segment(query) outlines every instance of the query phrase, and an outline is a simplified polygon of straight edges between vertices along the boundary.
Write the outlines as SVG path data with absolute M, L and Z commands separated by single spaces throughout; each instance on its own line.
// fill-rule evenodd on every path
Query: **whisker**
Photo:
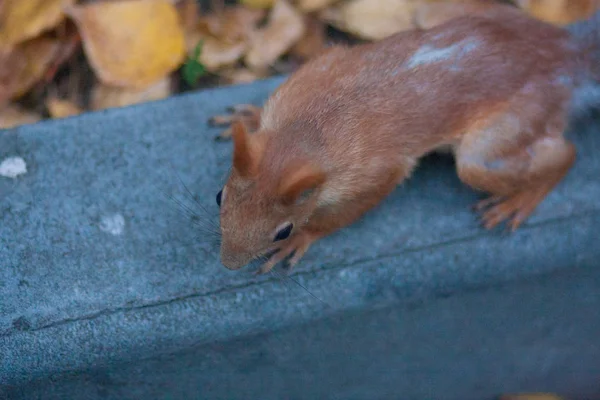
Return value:
M 283 277 L 282 277 L 280 273 L 279 273 L 273 269 L 269 272 L 274 276 L 287 287 L 289 288 L 290 287 Z
M 184 182 L 181 177 L 177 172 L 174 166 L 170 160 L 169 162 L 171 168 L 177 177 L 178 180 L 185 190 L 189 196 L 189 199 L 202 210 L 205 214 L 210 215 L 211 215 L 211 212 L 202 204 L 198 201 L 189 188 Z M 216 228 L 218 228 L 218 227 L 215 223 L 211 221 L 210 223 Z
M 330 305 L 318 297 L 309 290 L 303 285 L 295 279 L 289 275 L 278 272 L 274 267 L 270 272 L 289 288 L 286 281 L 285 283 L 285 278 L 289 279 L 297 285 L 304 290 L 311 296 L 326 306 L 330 307 Z M 272 252 L 259 256 L 254 261 L 266 262 L 270 256 L 274 253 Z
M 288 278 L 289 279 L 303 289 L 310 295 L 314 298 L 319 301 L 325 305 L 329 307 L 330 305 L 315 295 L 311 292 L 304 286 L 301 284 L 296 280 L 289 275 L 286 275 Z
M 188 218 L 193 224 L 201 229 L 206 233 L 220 237 L 221 233 L 216 227 L 216 226 L 210 223 L 210 221 L 203 219 L 197 214 L 186 204 L 181 201 L 174 196 L 166 192 L 161 190 L 164 196 L 172 201 L 179 206 L 179 211 Z

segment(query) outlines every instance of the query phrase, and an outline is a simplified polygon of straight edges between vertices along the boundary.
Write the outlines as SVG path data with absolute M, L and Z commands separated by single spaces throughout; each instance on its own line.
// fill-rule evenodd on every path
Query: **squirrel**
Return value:
M 570 122 L 588 112 L 599 100 L 597 59 L 600 55 L 600 13 L 562 28 L 533 18 L 513 6 L 499 4 L 483 10 L 456 17 L 431 28 L 400 32 L 378 41 L 350 46 L 333 46 L 303 64 L 278 87 L 262 107 L 247 105 L 234 106 L 232 114 L 212 117 L 212 124 L 230 126 L 223 134 L 233 139 L 232 170 L 215 199 L 220 208 L 221 264 L 234 271 L 256 260 L 266 260 L 257 273 L 266 273 L 282 260 L 294 267 L 314 242 L 347 226 L 377 205 L 411 174 L 422 156 L 447 148 L 454 154 L 457 175 L 464 184 L 490 196 L 474 205 L 486 230 L 505 222 L 512 232 L 520 226 L 569 171 L 577 158 L 574 145 L 563 136 Z

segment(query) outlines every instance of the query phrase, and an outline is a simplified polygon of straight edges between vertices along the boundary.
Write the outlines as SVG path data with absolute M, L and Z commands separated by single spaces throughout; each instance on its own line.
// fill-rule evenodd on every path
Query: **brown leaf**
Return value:
M 0 109 L 0 129 L 7 129 L 22 125 L 35 123 L 41 120 L 43 118 L 39 114 L 26 110 L 19 106 L 13 104 L 9 104 Z
M 531 15 L 542 20 L 559 25 L 565 25 L 589 17 L 598 9 L 600 2 L 593 0 L 516 0 L 515 3 Z
M 73 4 L 77 0 L 2 0 L 2 11 L 0 14 L 0 47 L 9 47 L 34 37 L 45 31 L 53 28 L 59 24 L 65 17 L 63 12 L 64 8 Z
M 451 19 L 470 14 L 474 14 L 485 11 L 494 5 L 496 1 L 470 0 L 439 0 L 435 1 L 424 2 L 417 5 L 414 16 L 414 21 L 417 26 L 422 29 L 429 29 Z
M 249 40 L 257 24 L 264 15 L 264 10 L 252 10 L 239 6 L 225 8 L 223 11 L 201 17 L 195 29 L 187 33 L 186 44 L 188 55 L 192 55 L 198 43 L 202 40 L 203 42 L 201 53 L 198 61 L 204 65 L 209 72 L 218 72 L 218 70 L 232 65 L 242 58 L 249 45 Z
M 364 39 L 375 40 L 379 40 L 398 32 L 408 30 L 414 28 L 413 19 L 413 15 L 417 5 L 419 4 L 419 0 L 351 0 L 329 8 L 320 13 L 323 19 L 339 29 L 350 33 Z
M 166 0 L 126 0 L 117 2 L 99 2 L 73 7 L 68 11 L 78 26 L 82 37 L 86 54 L 91 65 L 98 77 L 103 83 L 115 86 L 144 88 L 160 80 L 180 66 L 185 56 L 184 34 L 174 5 Z
M 199 9 L 197 0 L 182 0 L 176 3 L 176 8 L 184 31 L 187 32 L 194 30 L 196 28 L 199 18 Z
M 290 53 L 304 60 L 310 59 L 310 58 L 323 51 L 326 47 L 326 28 L 325 23 L 315 16 L 311 14 L 307 14 L 304 18 L 306 31 L 302 38 L 291 48 Z
M 225 8 L 222 12 L 210 14 L 199 19 L 198 28 L 200 32 L 211 35 L 223 41 L 231 43 L 237 43 L 248 40 L 256 29 L 258 22 L 264 18 L 265 14 L 265 10 L 251 9 L 239 6 L 233 6 Z
M 529 394 L 522 394 L 508 395 L 500 396 L 500 400 L 562 400 L 562 398 L 556 395 L 547 393 L 531 393 Z
M 276 0 L 240 0 L 240 3 L 246 6 L 254 8 L 263 8 L 261 9 L 271 8 L 274 4 Z
M 47 37 L 40 37 L 20 44 L 12 50 L 0 51 L 0 106 L 10 99 L 15 99 L 25 94 L 37 82 L 41 79 L 55 57 L 60 47 L 59 41 L 55 39 L 51 39 Z
M 56 119 L 60 118 L 64 118 L 81 114 L 82 110 L 74 103 L 70 100 L 60 99 L 56 97 L 49 97 L 46 101 L 46 106 L 51 117 Z
M 341 0 L 297 0 L 297 4 L 299 9 L 304 12 L 312 12 L 321 10 L 326 8 Z
M 246 68 L 238 68 L 236 69 L 227 69 L 220 71 L 219 75 L 223 78 L 225 84 L 243 84 L 250 83 L 256 80 L 266 78 L 268 74 L 258 72 L 256 71 L 252 71 Z
M 238 61 L 241 58 L 248 47 L 246 43 L 241 42 L 230 44 L 230 43 L 218 40 L 212 37 L 205 37 L 203 42 L 202 51 L 199 58 L 199 62 L 203 64 L 208 71 L 214 72 L 223 67 L 232 65 Z
M 91 106 L 91 110 L 97 110 L 120 107 L 152 101 L 163 99 L 171 95 L 172 90 L 171 85 L 171 80 L 167 77 L 152 85 L 143 89 L 114 87 L 99 83 L 92 89 Z
M 266 26 L 254 34 L 251 43 L 250 48 L 245 57 L 245 62 L 250 68 L 258 70 L 263 69 L 269 66 L 282 55 L 288 51 L 294 44 L 298 42 L 305 32 L 305 27 L 302 15 L 296 10 L 285 0 L 278 0 L 272 9 Z

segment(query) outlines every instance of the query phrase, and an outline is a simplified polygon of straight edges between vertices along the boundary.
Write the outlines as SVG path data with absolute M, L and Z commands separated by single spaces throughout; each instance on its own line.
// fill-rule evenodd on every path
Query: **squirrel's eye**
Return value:
M 221 206 L 222 194 L 222 190 L 221 190 L 217 193 L 216 198 L 216 202 L 219 207 Z
M 274 239 L 274 242 L 287 239 L 290 235 L 291 233 L 293 228 L 293 224 L 289 223 L 278 231 Z

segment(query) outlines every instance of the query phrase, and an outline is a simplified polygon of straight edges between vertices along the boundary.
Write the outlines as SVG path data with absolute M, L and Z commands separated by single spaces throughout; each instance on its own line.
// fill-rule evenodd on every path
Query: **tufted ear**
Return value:
M 258 168 L 262 154 L 262 147 L 248 133 L 244 125 L 239 121 L 237 121 L 232 124 L 232 137 L 234 142 L 233 157 L 233 167 L 239 175 L 245 178 L 250 178 L 255 176 L 258 172 Z
M 318 188 L 325 180 L 325 175 L 323 171 L 316 166 L 309 163 L 301 164 L 296 164 L 292 167 L 288 169 L 281 179 L 278 189 L 278 194 L 284 204 L 292 204 L 301 201 L 309 195 L 313 190 Z

